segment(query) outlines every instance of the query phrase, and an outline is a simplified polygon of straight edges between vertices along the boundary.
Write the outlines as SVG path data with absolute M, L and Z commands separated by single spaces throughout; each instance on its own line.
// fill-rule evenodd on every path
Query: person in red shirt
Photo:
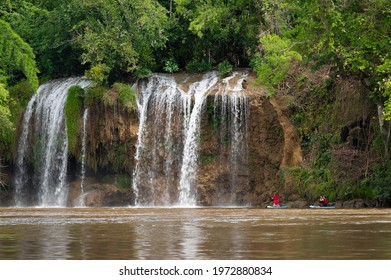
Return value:
M 325 195 L 324 197 L 323 206 L 328 206 L 328 199 Z
M 325 195 L 321 195 L 319 200 L 319 204 L 321 207 L 326 206 L 328 206 L 328 199 Z
M 273 203 L 273 207 L 277 207 L 281 206 L 279 204 L 279 197 L 277 193 L 274 193 L 273 197 L 272 195 Z

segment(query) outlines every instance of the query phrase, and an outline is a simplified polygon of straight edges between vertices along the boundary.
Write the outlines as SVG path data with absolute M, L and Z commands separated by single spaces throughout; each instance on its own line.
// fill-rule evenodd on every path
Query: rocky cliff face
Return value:
M 201 109 L 199 134 L 197 134 L 197 161 L 195 191 L 197 205 L 263 205 L 270 202 L 271 192 L 278 191 L 284 196 L 284 186 L 280 179 L 281 167 L 294 165 L 301 162 L 301 154 L 300 145 L 296 131 L 284 112 L 286 105 L 281 100 L 266 98 L 262 89 L 253 85 L 254 77 L 250 74 L 238 81 L 240 76 L 232 78 L 226 84 L 219 79 L 210 89 Z M 135 156 L 137 151 L 140 115 L 126 111 L 119 102 L 115 101 L 113 106 L 105 106 L 101 101 L 90 107 L 87 129 L 87 149 L 88 183 L 85 191 L 86 195 L 84 202 L 91 206 L 103 206 L 124 205 L 124 197 L 131 206 L 134 202 L 136 195 L 153 195 L 155 204 L 162 205 L 175 203 L 180 195 L 181 167 L 185 161 L 182 155 L 186 145 L 184 138 L 186 108 L 173 101 L 169 102 L 159 98 L 164 93 L 157 93 L 155 101 L 151 100 L 148 106 L 149 121 L 144 124 L 146 126 L 142 145 L 145 147 L 143 161 L 138 169 L 140 177 L 136 194 L 132 184 L 136 163 Z M 202 81 L 202 76 L 173 75 L 169 83 L 176 83 L 176 91 L 189 91 L 198 82 Z M 71 204 L 75 204 L 80 193 L 78 189 L 80 185 L 75 180 L 70 198 Z M 232 87 L 229 93 L 223 94 L 221 88 L 230 82 L 241 86 L 239 90 Z M 164 84 L 159 90 L 165 92 L 172 84 Z M 238 92 L 242 95 L 239 99 L 231 97 Z M 122 184 L 123 190 L 114 188 Z M 139 84 L 138 91 L 143 90 Z

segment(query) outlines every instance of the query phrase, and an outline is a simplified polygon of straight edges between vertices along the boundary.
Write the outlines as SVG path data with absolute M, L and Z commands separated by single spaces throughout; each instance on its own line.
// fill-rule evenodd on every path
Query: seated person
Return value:
M 319 206 L 324 207 L 324 206 L 328 206 L 328 198 L 326 196 L 322 195 L 321 194 L 319 201 Z

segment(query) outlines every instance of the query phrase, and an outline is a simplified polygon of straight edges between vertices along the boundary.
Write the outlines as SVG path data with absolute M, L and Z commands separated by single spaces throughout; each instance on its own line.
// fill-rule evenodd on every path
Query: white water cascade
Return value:
M 186 126 L 185 136 L 186 134 L 183 156 L 183 160 L 181 169 L 180 184 L 179 206 L 196 206 L 196 199 L 195 186 L 197 178 L 198 158 L 198 139 L 200 132 L 200 127 L 202 108 L 204 104 L 207 94 L 211 87 L 217 83 L 218 79 L 214 72 L 204 76 L 202 80 L 191 85 L 187 99 L 189 99 L 189 96 L 194 96 L 195 100 L 194 105 L 189 120 L 185 117 Z
M 81 159 L 81 178 L 80 189 L 81 193 L 80 200 L 80 206 L 84 206 L 84 184 L 86 169 L 86 146 L 87 130 L 88 110 L 88 108 L 85 108 L 83 113 L 83 117 L 82 136 L 82 140 Z
M 248 98 L 244 95 L 242 84 L 249 74 L 246 72 L 242 73 L 234 72 L 233 74 L 222 81 L 220 89 L 215 96 L 214 103 L 214 122 L 220 124 L 219 130 L 220 144 L 219 150 L 220 158 L 220 165 L 228 164 L 229 175 L 229 195 L 227 195 L 216 198 L 216 202 L 220 205 L 234 205 L 236 198 L 236 192 L 240 186 L 247 185 L 248 171 L 246 165 L 248 158 L 248 122 L 250 111 Z M 230 142 L 229 151 L 224 151 L 227 142 Z M 247 175 L 242 177 L 247 181 L 239 180 L 240 175 Z M 229 157 L 224 157 L 227 153 Z
M 230 144 L 230 150 L 225 152 L 229 158 L 224 160 L 229 162 L 230 186 L 232 194 L 229 199 L 215 200 L 218 205 L 226 204 L 235 205 L 235 189 L 239 182 L 237 176 L 246 167 L 247 153 L 247 119 L 249 115 L 248 100 L 243 94 L 242 83 L 249 73 L 245 72 L 236 72 L 226 79 L 219 80 L 217 72 L 209 72 L 195 81 L 188 78 L 178 81 L 174 76 L 157 74 L 146 80 L 141 81 L 134 87 L 138 92 L 139 125 L 135 159 L 136 164 L 133 176 L 133 188 L 136 198 L 136 206 L 168 206 L 191 207 L 196 206 L 198 197 L 197 190 L 200 156 L 199 152 L 201 137 L 201 123 L 204 114 L 208 96 L 214 94 L 215 115 L 220 119 L 221 138 L 229 138 Z
M 21 131 L 18 146 L 18 151 L 16 163 L 15 183 L 15 202 L 16 206 L 66 206 L 66 201 L 68 193 L 67 180 L 68 150 L 67 133 L 66 129 L 64 109 L 68 90 L 72 85 L 78 85 L 84 88 L 89 85 L 89 81 L 84 78 L 70 78 L 57 80 L 41 85 L 38 90 L 37 94 L 32 97 L 26 109 L 21 127 Z

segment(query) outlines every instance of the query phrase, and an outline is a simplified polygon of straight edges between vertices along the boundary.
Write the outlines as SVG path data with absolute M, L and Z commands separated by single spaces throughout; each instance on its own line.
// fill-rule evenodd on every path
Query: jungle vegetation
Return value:
M 197 72 L 218 68 L 222 77 L 234 67 L 251 67 L 257 74 L 260 83 L 269 90 L 271 96 L 279 93 L 293 66 L 310 67 L 313 71 L 328 64 L 334 78 L 354 76 L 364 80 L 370 97 L 379 108 L 378 142 L 380 159 L 372 170 L 359 183 L 377 191 L 373 195 L 384 200 L 391 199 L 391 166 L 389 149 L 391 110 L 391 33 L 391 3 L 387 0 L 159 0 L 1 0 L 0 5 L 0 158 L 9 163 L 15 136 L 15 127 L 27 101 L 41 83 L 50 79 L 75 75 L 85 75 L 95 81 L 96 87 L 109 87 L 131 76 L 135 78 L 146 77 L 156 71 L 168 72 L 189 71 Z M 326 177 L 321 182 L 331 189 L 332 182 L 328 158 L 329 142 L 319 150 L 319 156 L 306 171 L 294 171 L 298 178 Z M 315 92 L 312 97 L 329 102 L 327 90 Z M 303 138 L 310 136 L 302 133 Z M 324 134 L 320 139 L 328 138 Z

